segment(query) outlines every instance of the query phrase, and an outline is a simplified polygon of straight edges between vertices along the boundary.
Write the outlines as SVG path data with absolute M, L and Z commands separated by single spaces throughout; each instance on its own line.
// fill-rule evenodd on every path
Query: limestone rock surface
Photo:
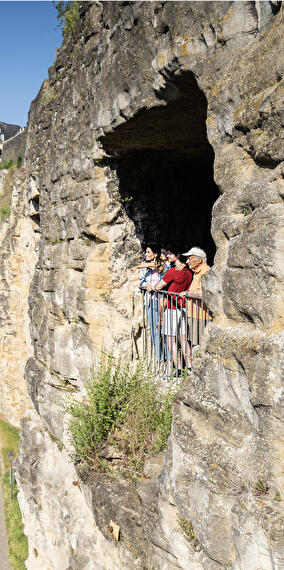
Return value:
M 83 2 L 74 36 L 66 38 L 30 111 L 25 166 L 30 177 L 40 235 L 38 258 L 30 293 L 31 333 L 34 353 L 25 366 L 30 396 L 38 415 L 35 428 L 23 430 L 18 473 L 21 506 L 30 543 L 29 570 L 39 562 L 42 569 L 133 568 L 134 560 L 146 568 L 206 570 L 230 568 L 234 570 L 280 570 L 284 567 L 283 510 L 283 310 L 283 10 L 278 2 L 239 2 Z M 142 248 L 154 239 L 163 245 L 175 239 L 185 246 L 202 245 L 215 263 L 203 281 L 204 298 L 214 316 L 193 363 L 193 372 L 182 387 L 174 405 L 172 432 L 162 469 L 157 468 L 136 485 L 118 481 L 112 486 L 107 478 L 76 472 L 49 435 L 66 444 L 67 438 L 62 403 L 67 392 L 81 399 L 85 394 L 84 386 L 101 351 L 141 356 L 141 299 L 137 290 L 137 276 L 129 270 L 141 258 Z M 109 515 L 116 517 L 126 542 L 115 545 L 105 532 Z M 69 496 L 69 477 L 81 482 Z M 37 474 L 32 462 L 41 463 Z M 89 524 L 82 525 L 82 512 Z
M 55 438 L 44 427 L 37 413 L 32 410 L 26 417 L 23 424 L 23 438 L 25 442 L 22 446 L 18 460 L 18 476 L 21 482 L 18 498 L 24 517 L 25 530 L 29 537 L 29 556 L 25 566 L 34 570 L 41 568 L 67 568 L 74 570 L 85 568 L 89 570 L 98 569 L 109 569 L 116 568 L 120 570 L 126 567 L 136 567 L 135 560 L 126 548 L 120 548 L 106 540 L 96 525 L 91 506 L 86 499 L 74 468 L 63 449 L 61 442 Z M 30 461 L 25 461 L 28 453 Z
M 28 305 L 29 291 L 37 259 L 36 246 L 38 239 L 34 222 L 30 217 L 29 204 L 29 192 L 26 177 L 23 171 L 14 171 L 1 170 L 0 175 L 0 204 L 1 210 L 0 231 L 0 296 L 1 300 L 0 317 L 1 336 L 0 349 L 0 413 L 13 425 L 20 426 L 20 421 L 26 410 L 31 404 L 24 376 L 25 365 L 27 360 L 32 354 L 32 346 L 29 328 Z

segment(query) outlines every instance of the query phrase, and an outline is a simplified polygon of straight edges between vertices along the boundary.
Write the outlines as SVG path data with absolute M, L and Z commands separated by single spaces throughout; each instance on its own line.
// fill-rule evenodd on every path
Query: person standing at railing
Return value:
M 160 278 L 164 277 L 163 276 L 170 267 L 171 269 L 171 265 L 170 263 L 167 259 L 168 255 L 167 251 L 163 248 L 162 247 L 159 254 L 155 254 L 155 259 L 151 261 L 147 261 L 145 257 L 143 262 L 129 269 L 133 272 L 139 269 L 146 269 L 150 268 L 153 269 L 157 269 L 158 273 L 160 274 Z M 148 248 L 152 251 L 151 247 Z
M 178 343 L 180 343 L 181 348 L 184 358 L 186 367 L 191 368 L 190 353 L 190 346 L 188 342 L 186 333 L 187 329 L 186 314 L 185 308 L 186 304 L 185 300 L 178 294 L 189 289 L 192 279 L 192 274 L 181 261 L 181 254 L 175 250 L 170 252 L 169 261 L 175 266 L 168 270 L 161 280 L 154 287 L 157 292 L 168 287 L 168 294 L 164 293 L 168 298 L 163 318 L 162 332 L 165 336 L 171 358 L 178 370 L 178 375 L 180 375 L 182 366 L 181 359 L 181 355 L 178 349 Z M 171 294 L 172 292 L 177 293 L 177 295 Z
M 159 316 L 159 301 L 158 294 L 154 292 L 155 286 L 160 280 L 160 276 L 157 269 L 157 258 L 158 254 L 155 250 L 154 246 L 147 246 L 145 253 L 145 257 L 146 267 L 141 267 L 139 273 L 140 286 L 147 291 L 144 297 L 145 301 L 145 306 L 147 314 L 147 318 L 149 323 L 152 341 L 155 351 L 156 359 L 160 360 L 161 356 L 160 341 Z
M 210 267 L 207 263 L 207 256 L 204 250 L 198 247 L 193 247 L 187 252 L 181 255 L 187 256 L 186 263 L 193 274 L 193 279 L 190 286 L 188 294 L 189 299 L 187 311 L 188 321 L 189 338 L 192 346 L 198 345 L 200 342 L 200 338 L 203 333 L 205 325 L 208 319 L 208 311 L 202 300 L 202 286 L 201 282 L 202 276 L 210 270 Z
M 160 278 L 162 278 L 165 273 L 171 268 L 171 264 L 168 258 L 170 256 L 170 252 L 163 248 L 161 248 L 160 253 L 160 258 L 164 263 L 164 268 Z
M 154 253 L 152 248 L 149 246 L 146 250 L 146 257 L 143 263 L 142 263 L 130 269 L 133 271 L 140 268 L 139 278 L 140 276 L 140 283 L 143 288 L 147 288 L 147 293 L 154 292 L 154 286 L 153 279 L 156 283 L 156 274 L 154 273 L 147 272 L 147 269 L 156 269 L 159 275 L 158 280 L 161 280 L 171 266 L 170 262 L 168 260 L 168 253 L 166 249 L 161 249 L 158 255 Z M 167 360 L 170 358 L 167 345 L 165 338 L 161 339 L 160 333 L 163 320 L 164 302 L 165 300 L 163 295 L 158 294 L 158 308 L 159 314 L 157 319 L 156 314 L 156 294 L 155 297 L 155 302 L 152 302 L 152 306 L 150 311 L 150 305 L 148 293 L 144 297 L 146 307 L 148 307 L 147 312 L 148 321 L 150 325 L 152 344 L 155 344 L 155 351 L 157 359 L 160 350 L 160 360 Z M 154 254 L 155 258 L 153 259 Z

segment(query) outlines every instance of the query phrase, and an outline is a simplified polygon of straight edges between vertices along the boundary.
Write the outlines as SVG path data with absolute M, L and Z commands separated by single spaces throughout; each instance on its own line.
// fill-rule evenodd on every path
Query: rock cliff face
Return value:
M 34 218 L 40 229 L 39 255 L 30 294 L 31 331 L 34 353 L 26 365 L 26 377 L 35 411 L 25 420 L 18 469 L 19 495 L 30 543 L 28 569 L 131 568 L 140 564 L 146 568 L 208 570 L 218 568 L 278 570 L 284 567 L 283 515 L 283 470 L 280 463 L 283 452 L 283 320 L 283 222 L 282 137 L 283 109 L 283 55 L 280 49 L 284 26 L 279 2 L 84 2 L 75 36 L 65 41 L 30 111 L 25 164 L 33 191 Z M 84 394 L 84 385 L 101 350 L 132 351 L 135 357 L 141 350 L 141 301 L 135 291 L 135 278 L 129 269 L 149 241 L 204 246 L 215 263 L 205 281 L 205 299 L 214 316 L 193 366 L 193 375 L 185 381 L 175 403 L 172 432 L 162 467 L 158 459 L 146 467 L 145 482 L 126 483 L 75 471 L 61 447 L 66 441 L 66 419 L 61 409 L 66 393 Z M 125 543 L 113 543 L 105 529 L 111 519 L 120 526 Z
M 33 354 L 29 329 L 28 306 L 28 296 L 37 258 L 36 249 L 38 238 L 37 226 L 30 217 L 30 191 L 27 185 L 25 172 L 1 170 L 0 175 L 0 210 L 1 214 L 0 227 L 0 242 L 1 246 L 0 261 L 0 289 L 1 307 L 0 311 L 1 333 L 0 356 L 0 413 L 11 423 L 19 427 L 21 419 L 27 408 L 32 407 L 24 377 L 25 362 Z

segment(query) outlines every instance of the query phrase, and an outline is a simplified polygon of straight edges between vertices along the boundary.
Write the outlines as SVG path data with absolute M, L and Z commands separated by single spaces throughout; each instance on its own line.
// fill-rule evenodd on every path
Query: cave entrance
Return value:
M 208 141 L 206 132 L 207 100 L 199 88 L 194 76 L 190 71 L 167 79 L 165 87 L 156 94 L 163 104 L 158 107 L 140 110 L 135 116 L 104 136 L 102 142 L 104 149 L 118 158 L 119 191 L 128 215 L 135 223 L 137 234 L 143 248 L 150 244 L 168 249 L 174 246 L 183 252 L 194 246 L 199 246 L 207 252 L 209 264 L 213 264 L 215 245 L 210 232 L 212 207 L 219 194 L 218 189 L 213 178 L 213 150 Z

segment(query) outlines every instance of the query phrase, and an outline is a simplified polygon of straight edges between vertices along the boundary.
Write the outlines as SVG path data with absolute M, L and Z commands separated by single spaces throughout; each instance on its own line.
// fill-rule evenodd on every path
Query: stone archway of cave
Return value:
M 183 252 L 194 246 L 201 246 L 207 253 L 209 262 L 212 266 L 215 250 L 215 245 L 210 232 L 212 206 L 220 194 L 213 178 L 213 168 L 214 154 L 206 134 L 207 101 L 205 96 L 198 86 L 194 75 L 189 71 L 168 79 L 164 88 L 156 94 L 163 104 L 149 109 L 142 109 L 133 117 L 102 138 L 103 148 L 117 157 L 119 184 L 119 189 L 127 214 L 135 223 L 137 234 L 143 248 L 149 244 L 167 248 L 176 247 Z

